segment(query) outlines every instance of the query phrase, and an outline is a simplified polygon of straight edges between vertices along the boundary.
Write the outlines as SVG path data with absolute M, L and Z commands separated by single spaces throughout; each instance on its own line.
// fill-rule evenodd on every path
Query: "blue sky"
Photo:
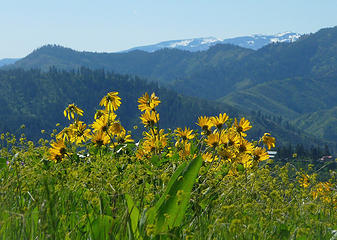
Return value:
M 151 44 L 167 40 L 212 36 L 220 38 L 226 38 L 254 34 L 270 34 L 288 31 L 303 33 L 315 32 L 324 27 L 331 27 L 337 25 L 337 0 L 278 0 L 183 0 L 125 0 L 121 1 L 109 0 L 60 0 L 56 1 L 44 0 L 0 0 L 0 59 L 10 57 L 23 57 L 35 49 L 46 44 L 57 44 L 79 50 L 103 52 L 113 52 L 127 49 L 132 47 Z

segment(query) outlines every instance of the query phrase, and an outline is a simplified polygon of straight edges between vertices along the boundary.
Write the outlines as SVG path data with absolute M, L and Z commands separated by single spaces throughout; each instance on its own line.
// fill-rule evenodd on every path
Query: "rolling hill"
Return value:
M 337 92 L 337 27 L 322 29 L 316 33 L 303 36 L 298 40 L 292 43 L 278 43 L 270 44 L 256 51 L 227 44 L 220 44 L 210 47 L 207 51 L 197 52 L 192 52 L 173 49 L 164 49 L 150 53 L 138 50 L 125 53 L 100 53 L 80 52 L 58 46 L 48 45 L 36 50 L 32 53 L 14 64 L 3 67 L 3 69 L 10 69 L 21 68 L 26 69 L 37 68 L 46 71 L 53 66 L 59 69 L 72 70 L 84 66 L 94 69 L 103 69 L 124 74 L 138 75 L 175 91 L 186 96 L 190 96 L 223 102 L 245 111 L 259 111 L 265 115 L 280 116 L 306 131 L 318 134 L 311 126 L 320 126 L 319 136 L 331 141 L 337 141 L 333 134 L 328 134 L 335 121 L 332 116 L 327 124 L 323 118 L 322 124 L 302 122 L 306 116 L 319 116 L 321 113 L 332 114 L 337 104 L 336 100 Z M 317 117 L 310 118 L 317 120 Z

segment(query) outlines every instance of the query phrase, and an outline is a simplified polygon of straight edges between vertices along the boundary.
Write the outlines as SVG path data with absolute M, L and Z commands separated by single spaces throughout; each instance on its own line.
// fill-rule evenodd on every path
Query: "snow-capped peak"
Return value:
M 281 33 L 274 34 L 276 35 L 274 36 L 281 37 L 282 37 L 288 34 L 289 34 L 293 33 L 289 31 Z
M 168 46 L 171 48 L 176 48 L 178 46 L 188 46 L 193 40 L 194 39 L 190 39 L 186 40 L 183 40 L 175 42 Z
M 213 37 L 197 38 L 167 41 L 161 42 L 157 44 L 145 46 L 137 47 L 127 50 L 126 52 L 134 50 L 142 50 L 148 52 L 153 52 L 160 49 L 167 48 L 174 48 L 193 52 L 206 50 L 210 47 L 216 44 L 231 44 L 239 46 L 256 50 L 266 45 L 271 43 L 284 42 L 293 42 L 300 38 L 301 34 L 290 32 L 284 32 L 282 33 L 278 33 L 274 35 L 268 35 L 256 34 L 249 36 L 236 37 L 234 38 L 221 39 Z
M 201 44 L 211 44 L 212 43 L 221 41 L 222 40 L 213 37 L 209 37 L 207 38 L 203 38 L 201 42 Z

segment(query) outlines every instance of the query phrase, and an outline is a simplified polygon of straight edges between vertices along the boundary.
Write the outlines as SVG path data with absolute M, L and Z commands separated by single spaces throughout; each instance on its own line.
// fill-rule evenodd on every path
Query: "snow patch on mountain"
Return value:
M 299 39 L 301 35 L 297 33 L 289 32 L 284 32 L 272 35 L 268 35 L 256 34 L 249 36 L 245 36 L 225 39 L 221 39 L 213 37 L 199 38 L 187 39 L 166 41 L 151 45 L 143 46 L 132 48 L 122 52 L 128 52 L 134 50 L 142 50 L 148 52 L 153 52 L 165 48 L 174 48 L 193 52 L 206 50 L 210 47 L 217 44 L 231 44 L 239 46 L 256 50 L 261 48 L 271 43 L 286 42 L 293 42 Z
M 175 48 L 179 46 L 187 46 L 194 40 L 192 39 L 187 39 L 189 40 L 184 40 L 172 43 L 170 46 L 171 48 Z
M 215 38 L 206 38 L 202 40 L 201 44 L 209 44 L 214 43 L 222 40 Z
M 286 35 L 291 34 L 291 32 L 282 32 L 284 33 L 279 33 L 274 36 L 281 37 L 282 37 Z

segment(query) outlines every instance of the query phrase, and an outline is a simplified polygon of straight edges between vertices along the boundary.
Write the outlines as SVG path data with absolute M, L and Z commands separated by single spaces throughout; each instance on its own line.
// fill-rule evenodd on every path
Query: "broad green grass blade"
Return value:
M 113 223 L 113 219 L 111 216 L 105 215 L 99 215 L 101 216 L 97 216 L 92 223 L 92 235 L 93 239 L 109 239 L 112 237 L 110 236 L 111 232 Z
M 199 156 L 194 159 L 186 166 L 186 163 L 181 165 L 176 171 L 173 175 L 168 186 L 166 191 L 163 195 L 158 202 L 155 207 L 157 219 L 156 228 L 158 233 L 166 231 L 171 228 L 179 226 L 181 223 L 185 214 L 190 198 L 191 191 L 194 184 L 200 168 L 202 164 L 202 158 L 203 157 Z
M 164 202 L 167 196 L 171 190 L 172 186 L 177 182 L 177 178 L 181 175 L 183 171 L 186 167 L 187 163 L 186 162 L 182 164 L 181 164 L 176 170 L 172 176 L 170 180 L 164 193 L 158 201 L 154 207 L 156 212 L 158 212 L 158 211 Z
M 138 224 L 140 215 L 139 210 L 134 203 L 134 202 L 129 194 L 125 194 L 125 198 L 127 203 L 129 213 L 131 221 L 131 228 L 134 236 L 137 240 L 139 237 Z
M 175 170 L 175 171 L 170 179 L 170 180 L 163 195 L 160 198 L 155 205 L 155 206 L 149 209 L 146 214 L 147 223 L 153 224 L 155 220 L 156 216 L 157 213 L 164 202 L 170 191 L 172 186 L 176 181 L 185 168 L 187 164 L 186 162 L 182 164 Z

